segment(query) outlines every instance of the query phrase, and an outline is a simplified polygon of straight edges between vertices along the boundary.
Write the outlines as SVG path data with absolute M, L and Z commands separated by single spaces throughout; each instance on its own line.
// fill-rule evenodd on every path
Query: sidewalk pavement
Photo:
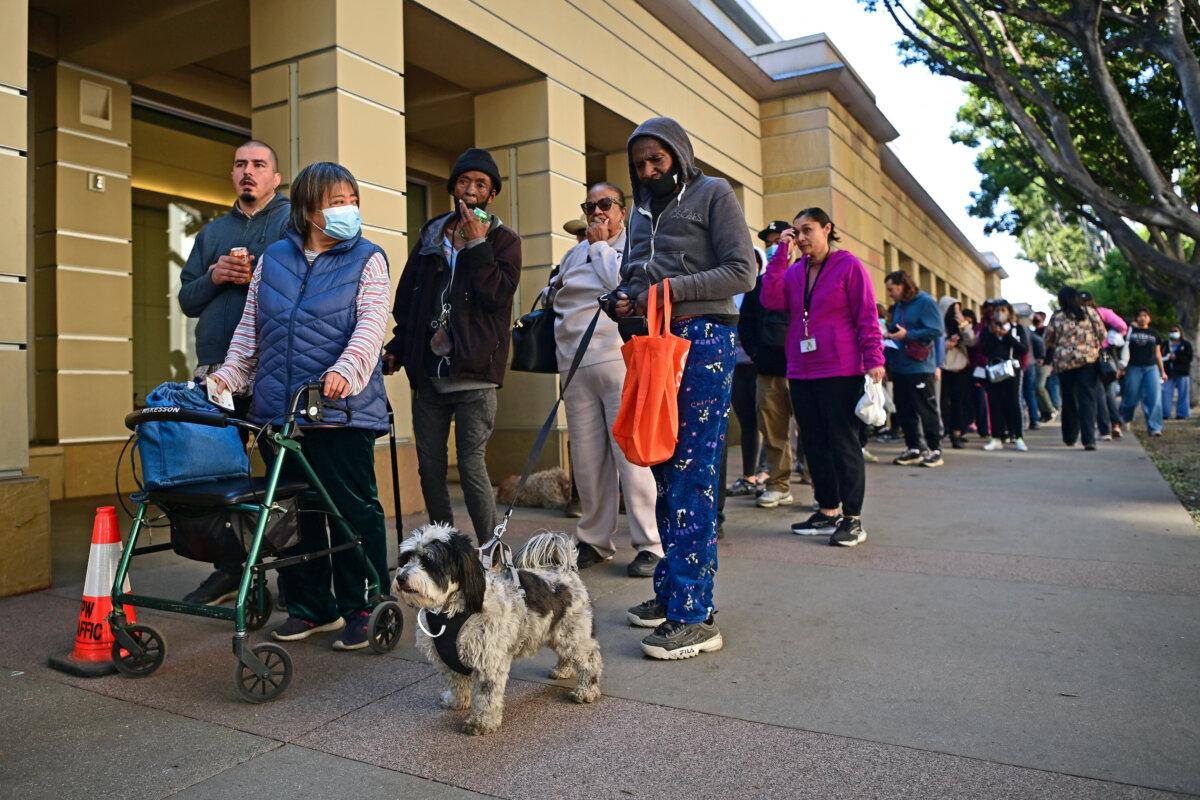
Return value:
M 334 653 L 323 640 L 288 644 L 297 673 L 280 700 L 256 707 L 235 699 L 229 624 L 139 610 L 169 640 L 165 665 L 149 678 L 76 679 L 45 668 L 46 655 L 69 647 L 77 616 L 92 511 L 98 501 L 55 504 L 56 580 L 52 590 L 0 601 L 0 796 L 27 798 L 218 798 L 240 796 L 307 798 L 620 798 L 670 795 L 723 798 L 1159 798 L 1200 795 L 1200 534 L 1132 436 L 1091 453 L 1059 444 L 1057 427 L 1030 435 L 1030 452 L 949 451 L 943 469 L 891 466 L 899 445 L 871 445 L 885 463 L 868 467 L 865 544 L 848 550 L 788 534 L 789 523 L 808 514 L 809 488 L 793 483 L 796 507 L 758 510 L 749 498 L 730 498 L 716 591 L 726 649 L 681 663 L 645 660 L 622 610 L 650 596 L 650 582 L 623 576 L 631 551 L 583 573 L 593 596 L 606 669 L 601 703 L 578 707 L 567 700 L 568 683 L 550 681 L 550 652 L 514 665 L 503 729 L 490 737 L 468 737 L 457 731 L 464 714 L 437 708 L 438 681 L 412 645 L 413 616 L 407 611 L 404 643 L 390 656 Z M 206 574 L 206 567 L 164 553 L 149 556 L 132 577 L 136 592 L 182 596 Z M 542 528 L 570 528 L 558 513 L 520 509 L 515 517 L 514 542 Z

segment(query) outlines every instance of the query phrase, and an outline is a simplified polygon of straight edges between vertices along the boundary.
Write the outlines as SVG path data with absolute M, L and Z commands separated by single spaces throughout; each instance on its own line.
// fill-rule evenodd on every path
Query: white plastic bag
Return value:
M 864 379 L 864 392 L 857 404 L 855 412 L 860 420 L 871 427 L 878 427 L 884 425 L 887 419 L 887 395 L 881 383 L 875 382 L 867 375 Z

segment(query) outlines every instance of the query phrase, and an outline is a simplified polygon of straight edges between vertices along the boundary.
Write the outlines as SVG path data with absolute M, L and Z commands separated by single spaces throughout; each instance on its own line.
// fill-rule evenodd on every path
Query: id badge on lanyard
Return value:
M 817 351 L 817 344 L 815 336 L 811 335 L 809 329 L 809 310 L 811 303 L 811 297 L 814 292 L 824 267 L 824 262 L 818 268 L 810 288 L 808 284 L 807 263 L 804 278 L 805 291 L 803 297 L 803 338 L 800 342 L 800 350 L 802 354 Z

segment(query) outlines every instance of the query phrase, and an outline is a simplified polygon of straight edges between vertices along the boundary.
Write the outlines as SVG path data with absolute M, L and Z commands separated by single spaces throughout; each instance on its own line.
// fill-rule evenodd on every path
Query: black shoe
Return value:
M 1095 451 L 1097 448 L 1095 444 L 1086 444 L 1088 445 L 1084 445 L 1084 450 L 1087 451 Z
M 921 467 L 932 468 L 941 467 L 944 463 L 940 450 L 932 450 L 926 452 L 920 463 Z
M 921 451 L 911 448 L 906 450 L 892 461 L 894 465 L 915 465 L 920 463 L 923 457 Z
M 792 534 L 805 536 L 814 535 L 828 535 L 834 531 L 841 519 L 840 515 L 828 516 L 818 510 L 803 522 L 792 524 L 791 529 Z
M 345 625 L 345 621 L 340 616 L 328 623 L 318 624 L 295 617 L 289 616 L 286 621 L 272 632 L 273 639 L 284 641 L 296 641 L 305 639 L 314 634 L 326 632 L 334 632 L 342 629 Z
M 830 540 L 830 544 L 849 547 L 855 546 L 866 540 L 866 534 L 862 527 L 861 520 L 856 518 L 843 517 L 839 523 Z
M 649 657 L 664 660 L 676 660 L 694 657 L 700 653 L 720 650 L 723 646 L 723 639 L 711 615 L 707 621 L 699 623 L 685 623 L 666 621 L 656 627 L 655 631 L 642 641 L 643 652 Z
M 627 575 L 630 577 L 653 577 L 657 564 L 662 558 L 649 550 L 643 550 L 638 552 L 637 556 L 630 563 L 627 567 Z
M 1037 430 L 1041 427 L 1040 426 L 1039 424 L 1033 423 L 1028 426 L 1028 430 Z
M 590 545 L 582 542 L 577 542 L 577 569 L 582 570 L 611 559 L 611 556 L 607 557 L 603 556 L 597 549 Z
M 221 569 L 217 569 L 194 590 L 183 598 L 182 602 L 215 606 L 237 597 L 240 586 L 240 576 L 233 575 Z
M 356 613 L 351 613 L 341 634 L 332 642 L 332 648 L 336 650 L 351 651 L 365 648 L 369 645 L 368 638 L 369 612 L 364 610 Z
M 654 628 L 666 621 L 666 610 L 655 598 L 644 602 L 627 610 L 627 619 L 633 626 Z
M 951 437 L 951 445 L 953 449 L 964 449 L 964 439 L 961 437 Z
M 579 498 L 573 497 L 568 502 L 568 503 L 563 510 L 564 515 L 569 518 L 581 518 L 582 516 L 581 503 Z

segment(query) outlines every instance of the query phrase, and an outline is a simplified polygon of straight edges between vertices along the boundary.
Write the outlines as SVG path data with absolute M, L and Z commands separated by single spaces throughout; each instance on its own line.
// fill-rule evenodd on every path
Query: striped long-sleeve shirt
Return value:
M 367 261 L 360 278 L 356 298 L 357 322 L 346 348 L 328 371 L 339 373 L 348 381 L 351 395 L 356 395 L 365 388 L 380 357 L 391 307 L 391 293 L 387 262 L 383 254 L 377 252 Z M 244 391 L 253 379 L 258 359 L 258 344 L 256 336 L 257 297 L 261 276 L 260 268 L 256 266 L 248 290 L 244 312 L 231 340 L 226 359 L 220 368 L 212 373 L 236 393 Z M 305 254 L 310 266 L 317 254 L 306 250 Z

